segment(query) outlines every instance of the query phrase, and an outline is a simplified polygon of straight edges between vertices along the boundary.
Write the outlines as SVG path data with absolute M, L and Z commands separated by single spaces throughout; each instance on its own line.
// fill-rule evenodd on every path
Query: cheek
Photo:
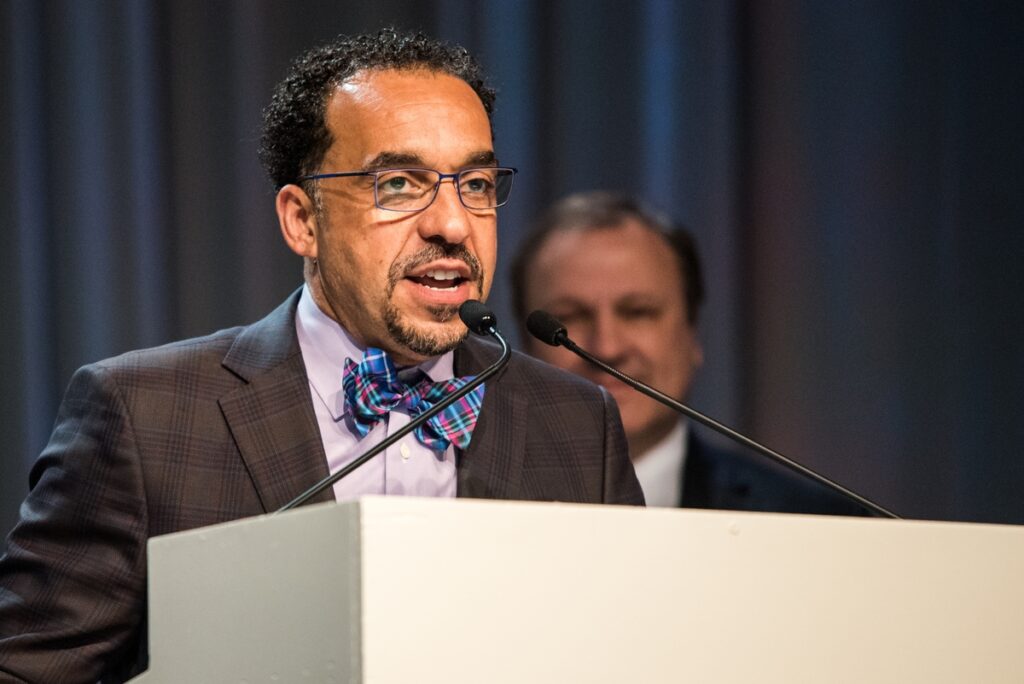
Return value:
M 480 225 L 475 232 L 474 237 L 473 249 L 483 268 L 489 284 L 493 277 L 496 265 L 498 245 L 496 224 L 494 220 L 489 220 Z
M 378 256 L 360 249 L 350 249 L 343 252 L 340 262 L 344 271 L 341 276 L 358 288 L 364 285 L 372 285 L 371 280 L 373 274 L 383 267 Z
M 677 397 L 685 395 L 693 379 L 697 365 L 695 361 L 699 357 L 694 346 L 695 342 L 692 335 L 676 331 L 667 333 L 663 340 L 673 340 L 667 344 L 661 344 L 657 352 L 652 352 L 658 354 L 666 381 L 670 381 L 672 385 L 670 393 Z
M 401 244 L 394 244 L 389 241 L 381 239 L 365 241 L 361 244 L 352 246 L 354 265 L 362 284 L 368 287 L 379 288 L 389 279 L 392 269 L 401 259 Z

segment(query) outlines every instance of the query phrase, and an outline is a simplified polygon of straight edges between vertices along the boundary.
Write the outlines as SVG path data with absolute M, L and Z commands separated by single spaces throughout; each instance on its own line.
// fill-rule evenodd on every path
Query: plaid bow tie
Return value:
M 397 369 L 385 351 L 369 347 L 359 365 L 347 358 L 344 365 L 343 386 L 351 420 L 350 425 L 361 437 L 365 437 L 375 425 L 391 411 L 400 408 L 405 409 L 412 418 L 428 410 L 446 396 L 472 381 L 475 376 L 464 377 L 435 383 L 425 376 L 416 383 L 408 383 L 399 379 Z M 416 438 L 428 448 L 443 452 L 452 443 L 462 450 L 468 446 L 481 408 L 485 385 L 480 386 L 426 422 L 414 431 Z

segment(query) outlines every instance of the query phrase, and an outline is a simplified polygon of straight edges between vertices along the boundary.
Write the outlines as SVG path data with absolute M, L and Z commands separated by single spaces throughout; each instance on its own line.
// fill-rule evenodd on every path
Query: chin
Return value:
M 421 321 L 411 320 L 394 312 L 396 315 L 384 316 L 390 336 L 399 346 L 408 350 L 416 357 L 427 358 L 439 356 L 455 349 L 468 334 L 468 330 L 457 317 L 446 321 Z
M 625 432 L 642 434 L 664 429 L 666 425 L 673 425 L 678 416 L 672 412 L 662 414 L 651 410 L 640 401 L 635 405 L 626 402 L 619 406 Z

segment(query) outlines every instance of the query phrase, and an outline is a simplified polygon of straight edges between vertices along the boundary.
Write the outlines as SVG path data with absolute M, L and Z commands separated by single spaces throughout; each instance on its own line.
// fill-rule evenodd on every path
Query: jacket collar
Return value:
M 222 365 L 245 382 L 220 398 L 219 404 L 266 512 L 274 511 L 328 475 L 326 458 L 312 404 L 308 381 L 297 339 L 294 320 L 299 293 L 296 292 L 265 318 L 243 329 L 223 359 Z M 333 501 L 333 490 L 328 488 L 313 501 Z

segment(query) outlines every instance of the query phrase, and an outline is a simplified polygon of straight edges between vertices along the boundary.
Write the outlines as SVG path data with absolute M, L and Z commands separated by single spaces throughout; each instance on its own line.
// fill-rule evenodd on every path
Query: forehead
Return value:
M 479 97 L 465 81 L 447 74 L 418 68 L 407 70 L 362 70 L 340 83 L 333 91 L 327 104 L 326 119 L 333 141 L 327 157 L 339 157 L 354 163 L 364 163 L 385 152 L 418 157 L 426 164 L 454 163 L 460 155 L 489 151 L 493 148 L 489 120 Z
M 682 276 L 678 259 L 675 252 L 664 238 L 635 219 L 629 219 L 613 227 L 590 227 L 562 230 L 549 235 L 539 249 L 530 272 L 533 290 L 538 293 L 543 290 L 552 298 L 565 295 L 581 301 L 596 301 L 615 298 L 631 294 L 656 294 L 681 300 Z

